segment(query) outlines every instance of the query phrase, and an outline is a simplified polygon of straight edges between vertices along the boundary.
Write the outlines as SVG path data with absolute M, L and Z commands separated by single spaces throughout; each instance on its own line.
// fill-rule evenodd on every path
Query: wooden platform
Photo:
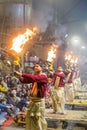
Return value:
M 66 114 L 65 115 L 57 114 L 58 113 L 54 114 L 52 110 L 53 109 L 48 110 L 50 109 L 46 110 L 46 116 L 45 114 L 46 119 L 55 120 L 59 120 L 64 121 L 62 120 L 67 121 L 72 121 L 76 123 L 76 122 L 85 123 L 87 124 L 87 111 L 76 111 L 70 110 L 66 110 Z
M 85 100 L 81 99 L 76 99 L 72 102 L 67 102 L 65 103 L 65 107 L 68 109 L 75 110 L 79 110 L 77 111 L 82 110 L 87 110 L 87 100 L 83 99 Z
M 76 91 L 76 96 L 74 96 L 78 99 L 82 99 L 87 100 L 87 91 Z
M 46 119 L 52 122 L 53 121 L 63 122 L 62 123 L 63 126 L 63 123 L 67 123 L 67 125 L 71 125 L 76 127 L 80 127 L 81 129 L 82 130 L 84 129 L 82 128 L 87 129 L 87 111 L 79 111 L 67 110 L 65 115 L 58 114 L 54 114 L 53 115 L 52 110 L 47 110 L 46 113 Z
M 76 99 L 72 102 L 67 102 L 64 104 L 71 105 L 76 105 L 83 106 L 87 106 L 87 100 L 80 99 Z
M 87 93 L 87 89 L 78 89 L 80 90 L 76 90 L 76 92 Z
M 54 122 L 57 123 L 58 127 L 56 128 L 48 127 L 48 129 L 46 130 L 87 130 L 87 111 L 79 111 L 67 110 L 65 115 L 55 114 L 53 114 L 53 110 L 51 109 L 46 109 L 46 115 L 45 116 L 47 121 L 51 121 L 51 124 L 54 124 Z M 14 130 L 16 129 L 19 130 L 24 129 L 22 130 L 26 129 L 21 126 L 17 126 L 13 125 L 12 126 L 8 126 L 8 127 L 4 129 L 6 130 L 11 130 L 9 129 Z M 63 128 L 62 129 L 63 125 L 64 122 L 69 124 L 68 125 L 69 128 Z

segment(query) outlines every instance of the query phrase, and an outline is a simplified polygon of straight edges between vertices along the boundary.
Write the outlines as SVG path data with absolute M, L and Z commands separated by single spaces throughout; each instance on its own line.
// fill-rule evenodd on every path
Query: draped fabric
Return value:
M 52 93 L 52 98 L 53 112 L 63 113 L 64 114 L 65 113 L 64 109 L 65 101 L 64 89 L 65 81 L 64 83 L 65 75 L 63 72 L 55 72 L 54 75 L 53 79 L 54 77 L 54 89 Z
M 53 111 L 56 112 L 61 113 L 65 113 L 64 107 L 65 101 L 64 89 L 65 88 L 61 87 L 57 89 L 54 89 L 52 96 L 53 106 Z
M 22 76 L 23 77 L 19 80 L 23 83 L 32 83 L 33 86 L 32 86 L 30 94 L 31 98 L 30 96 L 30 101 L 29 106 L 27 111 L 26 120 L 26 130 L 46 130 L 47 128 L 47 126 L 44 114 L 45 114 L 45 103 L 44 99 L 46 92 L 47 84 L 48 80 L 46 75 L 43 73 L 36 75 L 38 74 L 27 74 L 23 73 Z
M 73 83 L 66 83 L 65 86 L 65 97 L 66 101 L 72 102 L 74 100 L 75 94 L 74 90 Z
M 33 96 L 37 96 L 38 89 L 37 86 L 37 82 L 34 82 L 34 83 L 31 90 L 30 95 Z
M 43 99 L 36 98 L 32 98 L 28 108 L 26 119 L 26 130 L 46 130 L 47 129 L 47 125 L 44 115 L 45 117 L 45 100 Z

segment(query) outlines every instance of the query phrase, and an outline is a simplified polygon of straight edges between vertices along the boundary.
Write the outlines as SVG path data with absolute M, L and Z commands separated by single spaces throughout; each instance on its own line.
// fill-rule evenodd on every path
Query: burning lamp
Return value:
M 76 67 L 78 63 L 78 57 L 75 57 L 74 62 L 74 67 Z
M 51 48 L 48 52 L 47 62 L 49 62 L 50 63 L 49 67 L 49 71 L 50 69 L 52 72 L 53 68 L 53 61 L 56 57 L 56 50 L 57 46 L 53 44 Z
M 73 53 L 71 52 L 67 52 L 65 55 L 65 64 L 67 69 L 71 66 L 72 66 L 74 61 L 73 60 Z
M 57 47 L 54 43 L 51 47 L 51 48 L 48 52 L 48 56 L 47 61 L 52 63 L 53 61 L 56 57 L 56 51 Z
M 33 28 L 33 31 L 27 28 L 25 33 L 23 34 L 18 35 L 17 37 L 13 39 L 13 44 L 10 50 L 16 52 L 16 54 L 21 53 L 23 51 L 24 47 L 24 46 L 26 43 L 27 42 L 32 39 L 33 35 L 35 35 L 36 28 Z M 14 65 L 19 65 L 19 59 L 18 58 L 14 61 Z M 21 59 L 22 61 L 22 68 L 24 68 L 24 65 L 23 54 Z M 15 54 L 15 56 L 16 56 L 16 55 Z
M 47 61 L 52 62 L 53 62 L 53 60 L 55 57 L 55 50 L 51 49 L 48 53 L 48 56 Z
M 72 55 L 71 55 L 67 53 L 65 56 L 65 63 L 67 70 L 69 68 L 71 57 L 72 59 Z
M 70 67 L 73 67 L 74 65 L 74 60 L 72 56 L 72 59 L 70 61 Z
M 13 44 L 10 50 L 14 50 L 16 53 L 20 53 L 23 49 L 25 44 L 26 44 L 27 40 L 28 42 L 34 34 L 33 31 L 32 31 L 29 29 L 28 28 L 24 34 L 21 34 L 17 36 L 17 37 L 13 39 Z
M 67 54 L 66 52 L 65 59 L 66 68 L 73 67 L 75 67 L 76 66 L 78 61 L 78 57 L 74 55 L 74 54 L 70 52 L 71 53 L 68 52 Z

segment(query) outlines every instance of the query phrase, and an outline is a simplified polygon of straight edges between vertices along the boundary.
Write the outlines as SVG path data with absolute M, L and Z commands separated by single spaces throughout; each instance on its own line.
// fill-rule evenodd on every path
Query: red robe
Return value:
M 64 87 L 65 83 L 64 82 L 65 74 L 62 72 L 55 72 L 54 75 L 54 84 L 56 80 L 56 77 L 59 77 L 60 79 L 58 88 L 59 87 Z
M 22 75 L 22 79 L 20 81 L 23 83 L 30 83 L 34 84 L 36 81 L 37 84 L 38 93 L 37 91 L 37 97 L 42 98 L 46 95 L 47 81 L 47 76 L 44 74 L 43 73 L 39 75 L 33 74 L 27 74 L 23 73 Z

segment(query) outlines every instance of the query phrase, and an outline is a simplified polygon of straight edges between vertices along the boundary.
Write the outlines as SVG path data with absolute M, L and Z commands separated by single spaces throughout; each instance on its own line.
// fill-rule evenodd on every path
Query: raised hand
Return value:
M 21 73 L 17 71 L 14 71 L 14 76 L 18 78 L 22 77 L 21 76 Z

